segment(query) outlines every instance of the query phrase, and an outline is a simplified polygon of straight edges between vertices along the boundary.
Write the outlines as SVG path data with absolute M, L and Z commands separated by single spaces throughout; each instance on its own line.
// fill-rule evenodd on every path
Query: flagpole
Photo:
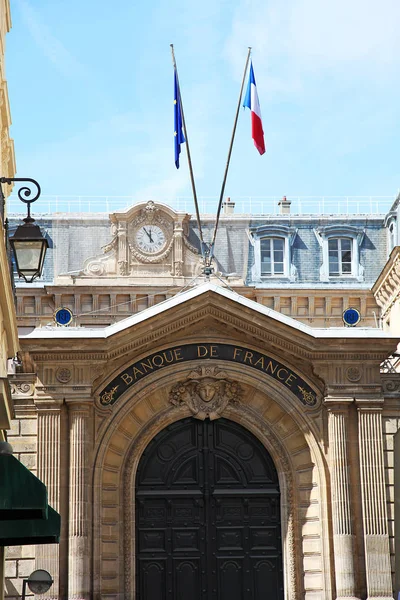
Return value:
M 181 113 L 185 139 L 186 142 L 187 154 L 189 168 L 191 183 L 195 206 L 197 222 L 199 231 L 199 235 L 201 243 L 201 252 L 204 262 L 205 260 L 205 244 L 203 238 L 198 204 L 197 195 L 195 184 L 192 164 L 189 144 L 185 120 L 180 88 L 179 80 L 176 62 L 175 57 L 173 44 L 170 44 L 171 49 L 173 66 L 175 71 L 178 86 L 178 90 Z
M 229 168 L 230 160 L 235 136 L 242 97 L 244 85 L 250 57 L 251 53 L 251 47 L 248 47 L 248 52 L 245 65 L 240 92 L 234 124 L 228 154 L 221 190 L 219 200 L 215 225 L 214 229 L 213 236 L 209 249 L 208 262 L 208 266 L 210 266 L 213 257 L 215 241 L 219 222 L 227 176 Z

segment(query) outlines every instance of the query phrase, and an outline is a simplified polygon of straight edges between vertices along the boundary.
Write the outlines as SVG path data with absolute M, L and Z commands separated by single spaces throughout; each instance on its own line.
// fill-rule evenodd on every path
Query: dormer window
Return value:
M 269 276 L 284 275 L 284 239 L 272 237 L 273 238 L 260 239 L 261 251 L 261 276 Z
M 360 249 L 364 236 L 364 230 L 351 225 L 342 224 L 340 225 L 331 225 L 315 229 L 314 231 L 322 250 L 322 262 L 320 270 L 320 281 L 329 281 L 335 278 L 353 278 L 363 282 L 364 270 L 360 262 Z
M 254 264 L 252 270 L 252 280 L 261 283 L 266 282 L 271 278 L 278 278 L 290 281 L 295 281 L 297 275 L 297 271 L 291 261 L 291 249 L 297 233 L 296 229 L 285 225 L 271 224 L 268 224 L 255 228 L 250 231 L 250 239 L 254 249 Z
M 352 275 L 352 240 L 349 238 L 331 238 L 328 240 L 329 260 L 329 275 L 332 276 Z

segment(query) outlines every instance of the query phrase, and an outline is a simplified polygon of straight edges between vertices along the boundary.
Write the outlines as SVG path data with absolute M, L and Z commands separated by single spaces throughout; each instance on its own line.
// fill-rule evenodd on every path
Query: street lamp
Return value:
M 31 283 L 35 279 L 41 275 L 46 252 L 49 245 L 47 239 L 43 237 L 39 226 L 35 224 L 30 212 L 30 205 L 38 199 L 40 195 L 41 189 L 39 185 L 34 179 L 26 178 L 11 178 L 1 177 L 0 183 L 6 183 L 10 185 L 14 182 L 29 182 L 33 184 L 38 188 L 36 194 L 31 199 L 32 190 L 28 187 L 21 187 L 18 191 L 18 198 L 27 205 L 27 216 L 23 219 L 24 224 L 18 226 L 13 236 L 9 238 L 10 243 L 14 254 L 18 275 L 24 278 L 27 283 Z

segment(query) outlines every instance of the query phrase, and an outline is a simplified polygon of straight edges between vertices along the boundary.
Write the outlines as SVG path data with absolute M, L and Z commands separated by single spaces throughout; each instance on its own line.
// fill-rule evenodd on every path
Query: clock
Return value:
M 148 224 L 146 225 L 142 225 L 136 232 L 135 237 L 135 241 L 138 248 L 141 251 L 148 254 L 155 254 L 161 251 L 164 247 L 167 240 L 164 231 L 158 225 L 152 224 Z

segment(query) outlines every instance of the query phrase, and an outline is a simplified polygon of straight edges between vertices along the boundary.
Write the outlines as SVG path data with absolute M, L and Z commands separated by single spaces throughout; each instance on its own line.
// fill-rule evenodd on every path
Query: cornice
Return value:
M 391 252 L 387 261 L 376 281 L 372 287 L 372 292 L 375 294 L 384 281 L 394 264 L 400 257 L 400 246 L 395 246 Z
M 384 317 L 399 297 L 400 289 L 400 246 L 396 246 L 392 251 L 387 262 L 378 278 L 372 288 L 375 299 L 377 303 L 381 308 L 383 312 L 382 316 Z
M 24 350 L 29 352 L 33 358 L 35 362 L 39 362 L 52 363 L 69 361 L 94 362 L 105 362 L 109 358 L 107 352 L 99 353 L 94 353 L 89 351 L 81 350 L 71 351 L 61 350 L 57 352 L 54 351 L 50 352 L 37 352 L 32 348 L 24 348 Z
M 251 339 L 275 348 L 275 353 L 288 353 L 295 357 L 310 361 L 334 361 L 353 360 L 372 362 L 380 362 L 387 357 L 390 348 L 394 344 L 394 340 L 381 340 L 383 350 L 365 351 L 365 339 L 347 340 L 355 345 L 345 348 L 341 339 L 321 340 L 310 338 L 300 332 L 288 332 L 286 325 L 273 323 L 276 333 L 271 331 L 271 324 L 266 317 L 255 320 L 253 315 L 248 316 L 245 309 L 236 314 L 210 304 L 202 308 L 197 308 L 187 315 L 187 306 L 183 305 L 178 311 L 181 315 L 174 315 L 163 325 L 151 328 L 148 322 L 144 322 L 132 332 L 131 329 L 120 332 L 108 340 L 54 340 L 56 351 L 50 350 L 53 344 L 51 339 L 44 341 L 21 339 L 22 349 L 30 352 L 35 362 L 61 362 L 65 361 L 100 362 L 115 360 L 122 356 L 158 346 L 165 340 L 171 341 L 171 337 L 183 330 L 186 335 L 180 339 L 185 339 L 192 334 L 190 330 L 196 323 L 213 319 L 213 337 L 218 336 L 217 331 L 220 324 L 223 337 L 242 343 L 244 336 L 251 336 Z M 84 348 L 85 344 L 98 346 L 104 344 L 104 350 L 95 352 L 90 347 Z M 232 326 L 237 335 L 232 336 L 232 332 L 226 332 L 226 325 Z M 124 344 L 124 338 L 131 336 L 133 332 L 135 337 Z M 70 348 L 72 344 L 81 344 L 74 350 Z M 38 347 L 39 343 L 46 345 L 46 349 Z M 199 339 L 205 338 L 199 331 Z M 380 340 L 373 340 L 377 344 Z

